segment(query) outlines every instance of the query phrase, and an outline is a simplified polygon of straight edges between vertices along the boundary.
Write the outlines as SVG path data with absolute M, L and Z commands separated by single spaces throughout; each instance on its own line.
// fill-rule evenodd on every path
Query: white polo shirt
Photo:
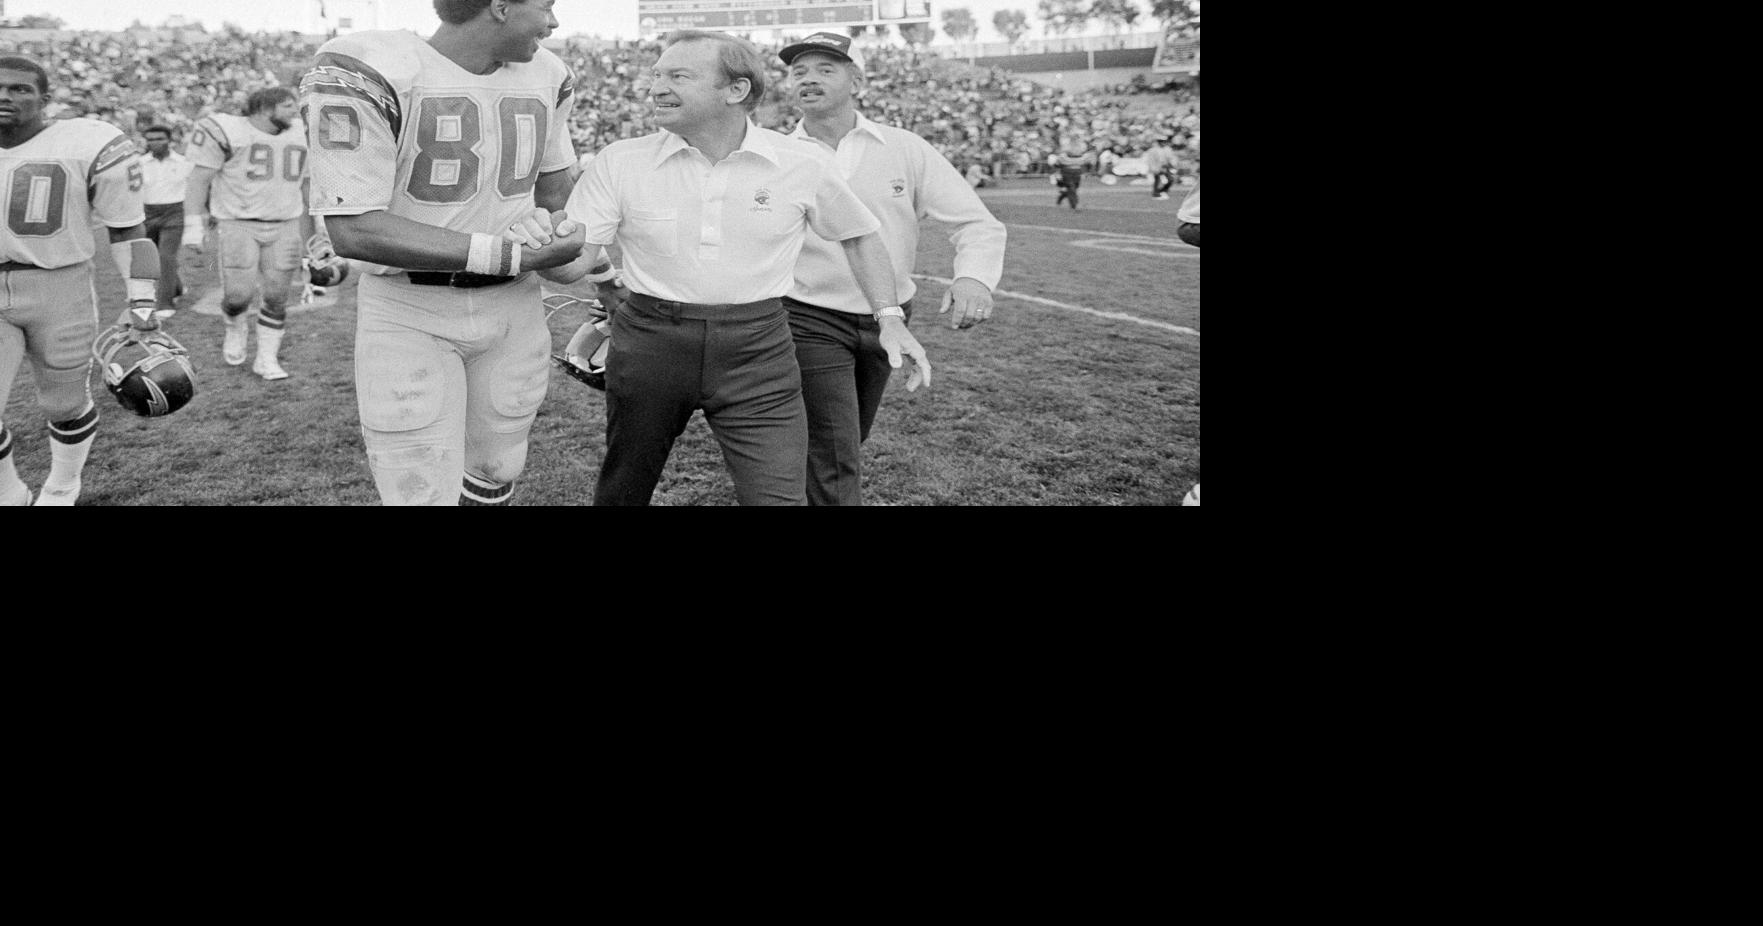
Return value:
M 950 238 L 955 247 L 954 277 L 972 277 L 994 290 L 1002 276 L 1006 227 L 991 215 L 970 184 L 928 142 L 909 131 L 876 123 L 857 113 L 857 124 L 835 150 L 807 134 L 804 120 L 790 136 L 796 142 L 830 154 L 860 200 L 880 219 L 883 239 L 893 259 L 899 298 L 903 304 L 915 294 L 917 288 L 911 277 L 917 253 L 920 218 L 929 218 L 953 226 Z M 841 245 L 810 234 L 798 259 L 791 297 L 811 305 L 858 314 L 872 314 L 872 308 L 863 296 Z
M 569 217 L 585 224 L 588 245 L 620 244 L 623 254 L 623 276 L 631 289 L 663 300 L 702 304 L 740 304 L 781 297 L 788 294 L 807 230 L 837 242 L 875 232 L 879 226 L 824 152 L 749 123 L 741 147 L 716 164 L 677 134 L 664 130 L 641 138 L 621 140 L 605 147 L 578 180 L 565 209 Z
M 163 161 L 146 152 L 138 156 L 143 177 L 142 198 L 145 204 L 160 205 L 184 202 L 186 182 L 193 166 L 185 156 L 171 150 Z

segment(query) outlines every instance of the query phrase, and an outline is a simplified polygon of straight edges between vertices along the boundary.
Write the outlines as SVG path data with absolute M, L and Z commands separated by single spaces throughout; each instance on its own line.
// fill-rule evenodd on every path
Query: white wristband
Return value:
M 609 261 L 604 264 L 606 268 L 603 272 L 597 273 L 591 272 L 584 278 L 590 282 L 599 283 L 612 280 L 618 275 L 618 268 Z
M 472 233 L 466 268 L 467 272 L 487 275 L 496 273 L 500 265 L 503 240 L 501 236 L 478 233 Z
M 878 321 L 882 318 L 893 317 L 904 319 L 905 314 L 903 307 L 897 306 L 889 306 L 876 309 L 874 313 Z
M 506 243 L 509 248 L 509 267 L 506 273 L 510 276 L 517 276 L 520 272 L 520 267 L 522 259 L 523 246 L 509 239 Z

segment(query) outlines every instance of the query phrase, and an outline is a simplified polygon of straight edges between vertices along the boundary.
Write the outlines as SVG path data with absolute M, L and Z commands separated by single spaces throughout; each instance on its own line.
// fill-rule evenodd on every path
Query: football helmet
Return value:
M 105 385 L 124 407 L 143 417 L 167 416 L 188 404 L 196 392 L 195 374 L 186 349 L 161 328 L 142 330 L 126 322 L 107 329 L 94 343 L 92 353 L 102 369 Z
M 605 391 L 606 361 L 610 345 L 610 317 L 599 299 L 585 299 L 561 293 L 545 297 L 543 301 L 548 311 L 547 318 L 563 308 L 582 307 L 589 312 L 589 320 L 581 325 L 571 339 L 564 352 L 551 355 L 553 362 L 569 376 L 597 390 Z
M 311 285 L 323 287 L 331 287 L 339 285 L 346 279 L 349 269 L 349 262 L 335 253 L 333 246 L 327 236 L 315 234 L 306 242 L 306 251 L 308 274 Z

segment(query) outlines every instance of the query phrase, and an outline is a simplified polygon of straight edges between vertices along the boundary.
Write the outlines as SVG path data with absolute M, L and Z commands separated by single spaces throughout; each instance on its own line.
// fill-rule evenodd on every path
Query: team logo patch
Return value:
M 901 179 L 895 179 L 890 181 L 891 188 L 895 197 L 903 196 L 906 188 L 905 180 Z

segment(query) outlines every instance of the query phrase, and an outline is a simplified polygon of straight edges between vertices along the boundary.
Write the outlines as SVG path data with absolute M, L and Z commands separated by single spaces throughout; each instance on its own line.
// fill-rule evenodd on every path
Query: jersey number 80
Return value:
M 464 203 L 477 196 L 483 155 L 479 151 L 483 137 L 479 102 L 469 97 L 434 97 L 423 99 L 418 107 L 415 140 L 417 151 L 406 190 L 417 201 L 434 204 Z M 497 105 L 500 146 L 495 162 L 496 190 L 504 198 L 520 198 L 531 192 L 537 181 L 540 146 L 546 134 L 550 112 L 542 101 L 533 98 L 513 97 L 501 99 Z M 324 105 L 319 112 L 325 128 L 317 136 L 323 149 L 354 150 L 360 147 L 362 138 L 360 118 L 353 106 Z

